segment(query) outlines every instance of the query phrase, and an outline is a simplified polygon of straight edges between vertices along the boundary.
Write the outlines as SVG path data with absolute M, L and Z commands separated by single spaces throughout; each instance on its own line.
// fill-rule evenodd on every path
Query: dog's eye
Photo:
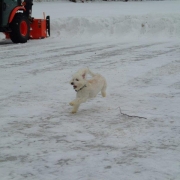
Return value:
M 76 79 L 76 81 L 79 81 L 79 79 Z

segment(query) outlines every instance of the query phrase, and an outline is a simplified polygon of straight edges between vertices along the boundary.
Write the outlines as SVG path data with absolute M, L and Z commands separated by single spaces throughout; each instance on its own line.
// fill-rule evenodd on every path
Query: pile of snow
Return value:
M 115 17 L 108 17 L 104 18 L 100 17 L 75 17 L 59 18 L 52 21 L 51 27 L 53 36 L 57 37 L 61 35 L 61 38 L 78 38 L 76 37 L 86 38 L 87 36 L 91 38 L 126 38 L 153 37 L 168 37 L 166 38 L 180 37 L 180 16 L 173 14 L 171 15 L 136 15 L 138 16 L 130 15 L 126 15 Z
M 56 37 L 60 36 L 62 38 L 90 38 L 117 38 L 126 38 L 153 37 L 157 38 L 158 37 L 175 38 L 180 37 L 180 14 L 179 12 L 180 2 L 175 1 L 167 2 L 158 1 L 154 2 L 130 2 L 126 3 L 122 2 L 108 2 L 80 3 L 70 3 L 66 2 L 56 3 L 58 8 L 52 8 L 54 13 L 49 12 L 53 19 L 51 25 L 52 34 Z M 46 5 L 53 5 L 48 3 L 43 3 Z
M 74 3 L 66 1 L 54 1 L 52 2 L 34 2 L 33 11 L 33 17 L 38 18 L 43 18 L 42 13 L 46 11 L 46 15 L 51 15 L 51 37 L 59 38 L 64 39 L 74 39 L 80 38 L 85 39 L 89 38 L 94 39 L 101 38 L 131 38 L 147 37 L 154 38 L 180 38 L 180 11 L 179 13 L 180 1 L 154 1 L 132 2 L 125 3 L 123 2 L 102 2 L 78 3 Z M 0 38 L 2 39 L 3 35 L 1 33 Z

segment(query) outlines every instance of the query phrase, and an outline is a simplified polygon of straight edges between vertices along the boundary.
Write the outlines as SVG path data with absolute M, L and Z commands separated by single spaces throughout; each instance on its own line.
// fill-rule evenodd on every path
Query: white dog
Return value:
M 83 103 L 87 101 L 87 99 L 93 98 L 101 91 L 102 96 L 105 97 L 106 95 L 106 90 L 107 84 L 105 78 L 99 74 L 95 74 L 91 72 L 88 68 L 82 68 L 84 69 L 80 69 L 77 73 L 74 74 L 72 79 L 70 82 L 71 85 L 73 85 L 73 87 L 77 93 L 76 95 L 76 99 L 69 103 L 73 108 L 72 113 L 76 113 L 81 103 Z M 87 74 L 89 74 L 93 77 L 91 79 L 87 80 L 86 77 Z

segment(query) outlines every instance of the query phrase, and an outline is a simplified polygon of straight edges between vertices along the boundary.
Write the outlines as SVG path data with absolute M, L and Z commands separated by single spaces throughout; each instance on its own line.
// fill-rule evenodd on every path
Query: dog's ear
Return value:
M 83 73 L 82 76 L 84 80 L 86 76 L 86 73 Z

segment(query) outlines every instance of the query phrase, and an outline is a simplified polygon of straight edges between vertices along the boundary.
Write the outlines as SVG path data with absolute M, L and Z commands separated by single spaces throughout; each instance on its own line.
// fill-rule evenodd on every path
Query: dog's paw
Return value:
M 69 103 L 70 106 L 74 106 L 74 103 L 72 102 Z
M 71 113 L 74 114 L 78 111 L 72 110 Z

